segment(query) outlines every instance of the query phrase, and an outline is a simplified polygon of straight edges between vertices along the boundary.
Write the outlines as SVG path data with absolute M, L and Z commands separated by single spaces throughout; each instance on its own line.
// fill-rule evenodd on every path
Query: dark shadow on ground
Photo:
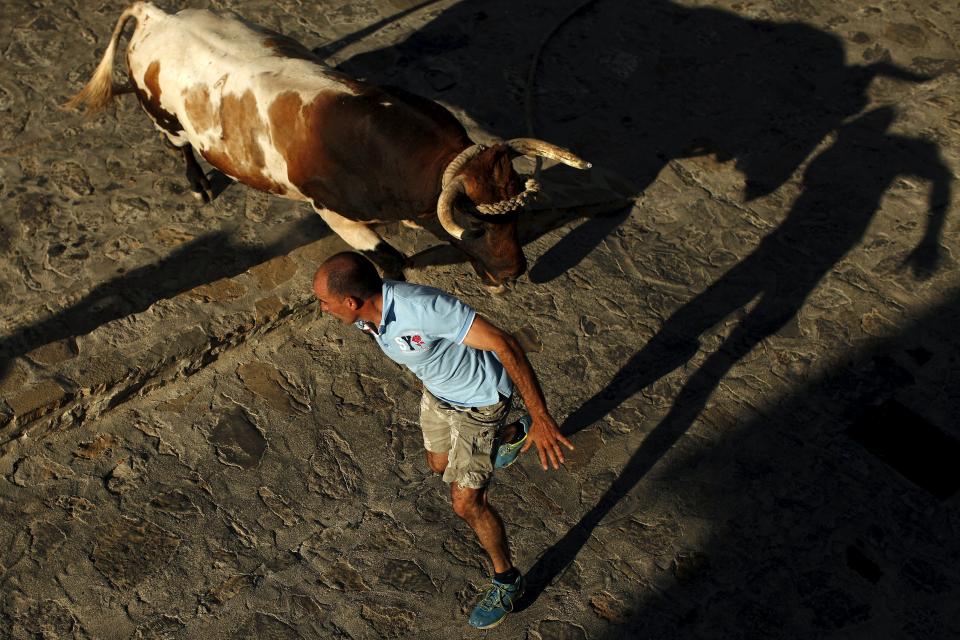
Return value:
M 104 324 L 131 314 L 142 312 L 158 301 L 222 278 L 237 275 L 258 264 L 328 235 L 330 231 L 318 216 L 311 214 L 298 221 L 293 231 L 281 240 L 263 247 L 252 247 L 235 244 L 228 232 L 215 232 L 190 241 L 161 261 L 128 272 L 96 287 L 80 301 L 45 320 L 19 329 L 11 334 L 0 338 L 0 376 L 7 371 L 11 360 L 45 344 L 72 336 L 83 335 Z
M 322 58 L 326 58 L 351 45 L 360 41 L 379 30 L 431 5 L 435 4 L 440 0 L 426 0 L 393 15 L 339 39 L 314 48 L 314 53 Z
M 868 85 L 880 75 L 918 82 L 922 77 L 881 60 L 863 66 L 846 64 L 842 40 L 803 23 L 751 20 L 720 9 L 684 7 L 665 0 L 599 0 L 588 4 L 558 29 L 544 47 L 533 87 L 535 105 L 533 122 L 536 136 L 568 147 L 631 181 L 639 195 L 671 159 L 708 153 L 730 160 L 746 175 L 746 200 L 769 193 L 780 187 L 827 135 L 866 106 Z M 457 107 L 493 133 L 505 138 L 527 135 L 524 114 L 527 73 L 537 45 L 581 0 L 535 1 L 518 5 L 508 0 L 457 3 L 398 44 L 352 57 L 340 65 L 341 70 L 383 84 L 395 84 Z M 580 225 L 544 255 L 530 270 L 535 282 L 546 282 L 579 263 L 614 226 L 611 219 L 596 219 Z
M 960 543 L 957 502 L 960 474 L 955 455 L 960 446 L 960 387 L 950 382 L 960 375 L 956 331 L 960 317 L 960 295 L 956 292 L 898 335 L 881 342 L 775 404 L 765 414 L 740 425 L 712 409 L 704 418 L 724 434 L 673 469 L 658 467 L 658 479 L 684 506 L 683 511 L 710 521 L 708 534 L 674 556 L 664 588 L 634 593 L 612 587 L 623 606 L 621 624 L 610 625 L 605 638 L 909 638 L 952 638 L 957 631 L 960 596 Z M 643 512 L 646 505 L 657 500 L 657 483 L 636 486 L 660 454 L 695 415 L 695 409 L 681 401 L 642 446 L 601 501 L 535 567 L 540 583 L 562 569 L 597 526 L 613 528 L 642 549 L 659 535 Z M 688 383 L 688 396 L 709 391 L 709 382 Z M 628 496 L 608 521 L 602 521 L 613 505 Z M 641 558 L 624 557 L 622 571 Z
M 607 387 L 569 416 L 561 428 L 570 435 L 598 421 L 630 397 L 688 361 L 699 349 L 699 335 L 759 296 L 755 307 L 739 322 L 719 348 L 686 381 L 668 413 L 650 433 L 602 499 L 571 530 L 541 558 L 529 572 L 531 600 L 575 558 L 597 525 L 689 428 L 730 368 L 764 339 L 778 332 L 794 317 L 820 279 L 861 240 L 887 188 L 900 175 L 918 176 L 933 182 L 926 232 L 915 250 L 903 258 L 903 268 L 911 268 L 917 277 L 929 277 L 937 263 L 939 238 L 948 203 L 952 178 L 933 143 L 887 133 L 895 112 L 888 107 L 873 111 L 842 127 L 833 145 L 814 159 L 804 174 L 804 188 L 783 224 L 764 238 L 756 250 L 705 290 L 670 316 L 652 339 L 615 375 Z

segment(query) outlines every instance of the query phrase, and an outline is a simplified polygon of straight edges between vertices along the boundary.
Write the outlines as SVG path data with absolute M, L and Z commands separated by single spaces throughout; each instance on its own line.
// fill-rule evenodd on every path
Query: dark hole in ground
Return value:
M 933 357 L 934 353 L 923 347 L 917 347 L 906 351 L 906 352 L 918 365 L 923 366 Z
M 960 442 L 895 400 L 888 400 L 877 406 L 868 408 L 847 432 L 852 438 L 911 481 L 940 499 L 946 499 L 953 495 L 960 487 Z
M 874 562 L 861 550 L 855 546 L 851 545 L 846 549 L 846 558 L 848 567 L 870 582 L 876 584 L 882 576 L 883 572 L 875 562 Z

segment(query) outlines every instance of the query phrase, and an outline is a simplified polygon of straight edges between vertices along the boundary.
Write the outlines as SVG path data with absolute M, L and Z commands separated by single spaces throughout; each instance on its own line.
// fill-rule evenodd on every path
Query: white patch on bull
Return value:
M 223 132 L 219 117 L 223 96 L 230 95 L 240 98 L 249 90 L 255 98 L 265 130 L 257 139 L 264 153 L 263 175 L 286 189 L 288 198 L 306 200 L 303 194 L 289 181 L 286 162 L 270 140 L 268 109 L 279 94 L 293 91 L 299 94 L 303 104 L 308 104 L 321 92 L 331 91 L 354 94 L 349 85 L 324 73 L 330 68 L 307 60 L 283 57 L 264 43 L 270 34 L 232 14 L 190 9 L 171 15 L 145 3 L 144 8 L 127 48 L 127 58 L 132 81 L 149 95 L 154 97 L 144 81 L 150 63 L 159 62 L 160 107 L 178 118 L 184 130 L 180 136 L 167 136 L 177 147 L 189 143 L 200 152 L 221 149 Z M 186 96 L 192 87 L 206 87 L 214 123 L 202 131 L 193 123 L 186 107 Z M 143 19 L 148 14 L 152 20 Z

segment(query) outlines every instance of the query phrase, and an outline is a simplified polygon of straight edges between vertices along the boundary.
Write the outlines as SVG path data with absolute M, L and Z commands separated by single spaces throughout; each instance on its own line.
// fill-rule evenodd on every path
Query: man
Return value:
M 572 450 L 574 446 L 561 433 L 545 405 L 543 393 L 530 364 L 516 339 L 476 314 L 474 310 L 454 297 L 433 288 L 381 279 L 374 265 L 358 253 L 342 252 L 326 260 L 315 273 L 313 287 L 323 311 L 370 334 L 387 356 L 411 369 L 425 386 L 420 408 L 421 422 L 428 466 L 450 484 L 453 510 L 471 526 L 492 562 L 495 574 L 491 586 L 469 617 L 470 626 L 487 629 L 501 622 L 524 592 L 524 579 L 511 562 L 503 521 L 487 500 L 487 487 L 494 469 L 510 465 L 520 453 L 536 445 L 542 467 L 558 469 L 564 458 L 560 443 Z M 504 429 L 503 424 L 509 410 L 515 383 L 530 413 Z M 499 446 L 494 457 L 495 439 Z

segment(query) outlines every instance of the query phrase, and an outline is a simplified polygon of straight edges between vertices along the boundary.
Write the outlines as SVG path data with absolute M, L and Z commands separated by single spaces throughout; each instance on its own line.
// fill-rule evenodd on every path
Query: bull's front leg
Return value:
M 350 246 L 373 261 L 383 272 L 383 278 L 393 280 L 406 280 L 402 269 L 406 264 L 406 258 L 396 249 L 370 228 L 369 223 L 361 222 L 348 219 L 328 209 L 316 208 L 317 212 L 328 226 L 344 240 Z

